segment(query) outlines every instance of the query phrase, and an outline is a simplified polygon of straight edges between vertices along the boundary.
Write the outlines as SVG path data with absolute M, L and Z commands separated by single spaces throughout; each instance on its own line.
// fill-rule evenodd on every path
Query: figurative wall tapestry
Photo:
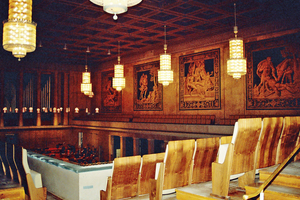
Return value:
M 101 94 L 101 112 L 106 113 L 117 113 L 122 112 L 122 91 L 118 92 L 117 90 L 112 87 L 112 79 L 114 75 L 114 71 L 112 70 L 110 71 L 102 72 L 101 77 L 102 82 L 101 85 L 102 89 Z
M 162 84 L 158 84 L 158 79 L 159 61 L 154 61 L 156 62 L 147 63 L 139 65 L 134 66 L 134 77 L 135 75 L 134 82 L 134 110 L 160 111 L 163 109 L 162 92 L 162 88 L 163 88 Z
M 300 53 L 299 49 L 300 37 L 298 33 L 298 36 L 294 36 L 284 37 L 246 44 L 247 68 L 247 110 L 260 110 L 267 109 L 265 110 L 280 109 L 300 109 Z
M 220 109 L 220 50 L 218 49 L 202 52 L 189 55 L 180 56 L 179 61 L 180 74 L 179 81 L 180 110 Z

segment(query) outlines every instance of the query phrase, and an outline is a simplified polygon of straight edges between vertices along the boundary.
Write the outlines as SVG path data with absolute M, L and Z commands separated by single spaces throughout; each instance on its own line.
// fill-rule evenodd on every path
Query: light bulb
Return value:
M 118 16 L 115 14 L 114 13 L 113 19 L 116 20 L 118 19 Z

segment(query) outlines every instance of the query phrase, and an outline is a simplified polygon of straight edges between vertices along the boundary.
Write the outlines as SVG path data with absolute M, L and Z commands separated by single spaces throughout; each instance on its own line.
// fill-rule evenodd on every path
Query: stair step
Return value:
M 264 192 L 264 199 L 267 200 L 281 199 L 288 200 L 300 200 L 300 191 L 298 188 L 290 187 L 279 185 L 271 184 Z M 246 191 L 246 194 L 250 194 L 255 192 L 262 183 L 263 182 L 259 182 L 252 185 L 248 186 L 245 187 Z
M 292 187 L 296 188 L 300 188 L 300 169 L 299 162 L 293 162 L 295 163 L 290 163 L 276 178 L 273 182 L 273 184 L 279 185 Z M 263 182 L 270 176 L 277 167 L 278 165 L 263 169 L 259 171 L 259 180 Z

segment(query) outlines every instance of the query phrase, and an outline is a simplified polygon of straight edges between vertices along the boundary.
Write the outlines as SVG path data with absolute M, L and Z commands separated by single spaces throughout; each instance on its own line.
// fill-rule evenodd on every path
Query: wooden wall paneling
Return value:
M 273 117 L 271 118 L 263 118 L 263 125 L 261 134 L 257 149 L 257 168 L 263 168 L 275 165 L 276 161 L 276 157 L 277 149 L 279 143 L 279 139 L 283 128 L 283 117 Z

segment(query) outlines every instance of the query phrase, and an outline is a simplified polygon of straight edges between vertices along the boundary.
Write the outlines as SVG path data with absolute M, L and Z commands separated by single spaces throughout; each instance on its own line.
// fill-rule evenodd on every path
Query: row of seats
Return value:
M 166 190 L 185 186 L 190 184 L 204 182 L 212 180 L 212 194 L 216 196 L 220 196 L 224 197 L 228 196 L 230 179 L 239 177 L 239 188 L 254 182 L 255 178 L 256 169 L 267 167 L 283 162 L 295 148 L 297 141 L 299 144 L 300 117 L 273 117 L 271 118 L 254 118 L 240 119 L 235 123 L 233 135 L 219 138 L 205 138 L 194 140 L 169 141 L 165 153 L 126 157 L 114 159 L 114 165 L 112 177 L 108 177 L 107 187 L 106 191 L 100 191 L 101 200 L 116 199 L 131 197 L 144 194 L 149 194 L 150 199 L 161 199 L 163 190 Z
M 41 174 L 34 171 L 29 168 L 27 160 L 27 150 L 22 147 L 9 143 L 0 141 L 0 175 L 1 179 L 0 194 L 1 199 L 14 199 L 18 200 L 22 199 L 39 200 L 46 200 L 47 195 L 47 191 L 45 187 L 42 187 L 42 183 Z
M 234 125 L 237 120 L 243 118 L 266 118 L 279 117 L 283 117 L 281 114 L 280 116 L 274 115 L 229 115 L 229 117 L 223 119 L 219 119 L 218 122 L 219 125 Z
M 166 123 L 185 124 L 194 124 L 211 125 L 215 124 L 215 115 L 138 115 L 140 116 L 135 116 L 132 121 L 135 122 L 157 123 Z
M 220 145 L 217 161 L 212 163 L 212 194 L 224 197 L 228 196 L 230 177 L 238 174 L 243 175 L 238 178 L 238 183 L 239 187 L 243 188 L 247 185 L 254 183 L 255 177 L 256 169 L 272 166 L 273 165 L 282 163 L 294 149 L 299 141 L 300 121 L 300 117 L 296 116 L 292 117 L 283 117 L 259 118 L 240 119 L 235 123 L 233 136 L 223 140 L 223 144 Z
M 215 124 L 215 115 L 160 115 L 157 114 L 153 115 L 140 115 L 118 114 L 113 114 L 115 115 L 108 114 L 102 115 L 104 114 L 95 114 L 93 115 L 81 115 L 75 118 L 77 118 L 83 120 L 104 121 L 128 122 L 132 122 L 153 123 L 162 123 L 183 124 L 194 124 L 211 125 Z
M 193 183 L 205 182 L 211 180 L 211 162 L 215 160 L 217 156 L 217 151 L 219 147 L 219 138 L 202 138 L 202 139 L 193 140 L 195 139 L 174 141 L 169 141 L 165 153 L 153 154 L 149 154 L 142 156 L 134 156 L 118 158 L 114 159 L 112 176 L 108 178 L 106 191 L 100 191 L 101 200 L 108 200 L 126 198 L 151 193 L 152 198 L 162 195 L 162 190 L 166 190 L 187 185 Z

